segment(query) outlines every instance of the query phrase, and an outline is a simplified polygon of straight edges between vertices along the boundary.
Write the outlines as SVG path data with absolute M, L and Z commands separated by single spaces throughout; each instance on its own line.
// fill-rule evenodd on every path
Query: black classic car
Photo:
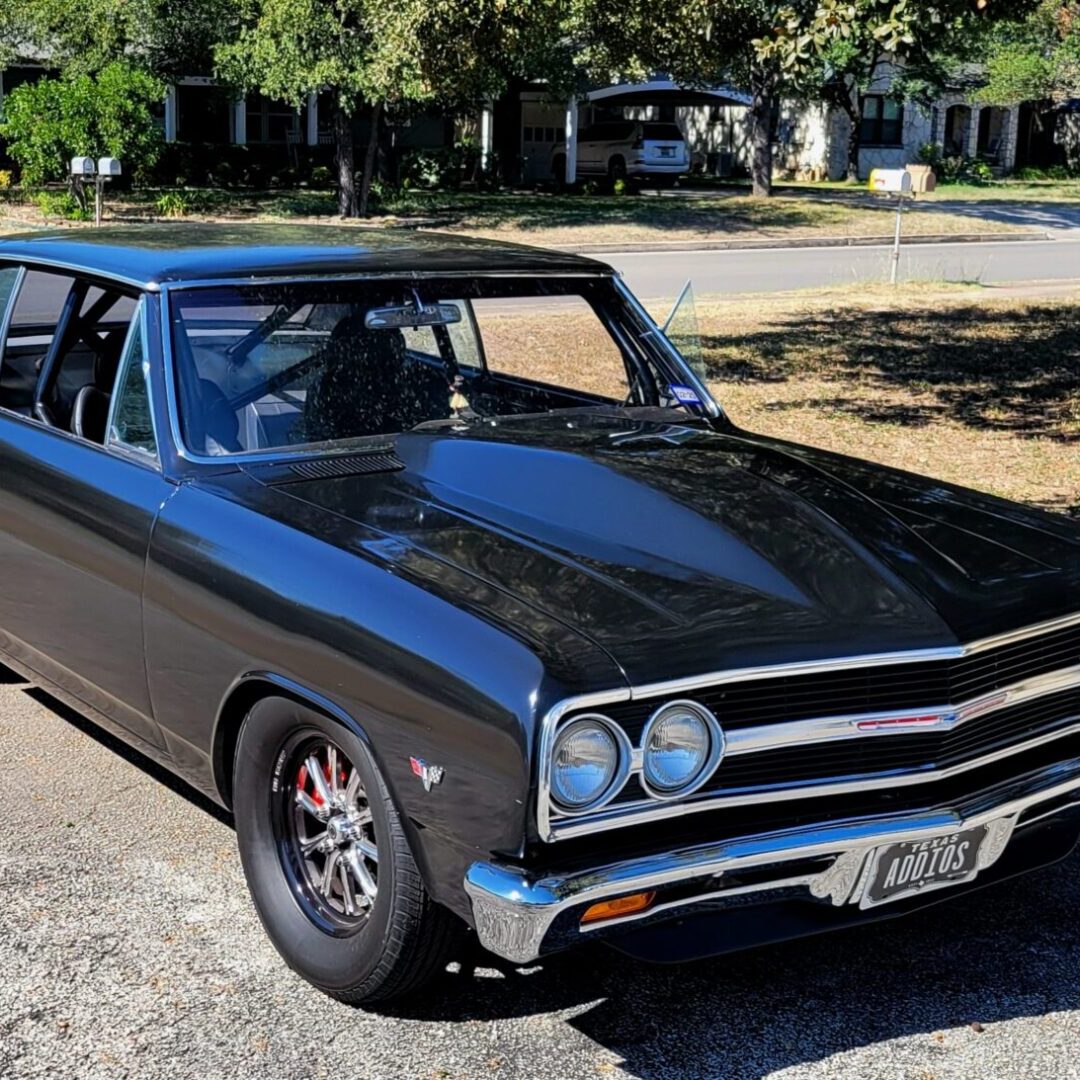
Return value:
M 607 266 L 574 256 L 444 236 L 178 225 L 44 235 L 0 241 L 0 659 L 231 809 L 252 897 L 268 933 L 290 966 L 324 991 L 355 1004 L 407 993 L 445 966 L 471 933 L 489 951 L 518 965 L 579 942 L 599 939 L 641 959 L 678 961 L 899 914 L 1065 857 L 1080 830 L 1080 534 L 1069 520 L 931 480 L 740 430 L 722 411 L 699 376 Z

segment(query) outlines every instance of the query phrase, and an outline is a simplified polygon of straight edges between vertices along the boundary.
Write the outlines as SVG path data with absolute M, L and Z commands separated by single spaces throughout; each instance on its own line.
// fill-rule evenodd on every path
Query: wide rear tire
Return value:
M 234 771 L 234 811 L 240 855 L 255 906 L 268 935 L 289 966 L 318 989 L 347 1004 L 362 1005 L 412 994 L 445 969 L 462 939 L 465 924 L 428 896 L 395 808 L 373 758 L 363 741 L 342 725 L 290 699 L 272 698 L 258 702 L 245 720 L 239 736 Z

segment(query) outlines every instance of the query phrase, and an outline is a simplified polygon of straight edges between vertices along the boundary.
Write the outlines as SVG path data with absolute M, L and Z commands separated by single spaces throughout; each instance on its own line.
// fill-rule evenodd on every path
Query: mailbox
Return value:
M 911 191 L 912 185 L 911 174 L 905 169 L 875 169 L 870 173 L 868 189 L 875 192 L 890 193 L 907 193 Z
M 921 164 L 909 164 L 905 167 L 912 177 L 912 186 L 911 190 L 913 194 L 925 193 L 934 191 L 936 187 L 936 176 L 929 165 Z
M 96 172 L 94 160 L 90 157 L 80 156 L 76 156 L 71 159 L 70 168 L 71 176 L 76 177 L 90 178 L 94 177 Z
M 117 177 L 121 175 L 121 164 L 118 159 L 111 157 L 103 157 L 98 160 L 97 167 L 98 175 L 104 178 Z

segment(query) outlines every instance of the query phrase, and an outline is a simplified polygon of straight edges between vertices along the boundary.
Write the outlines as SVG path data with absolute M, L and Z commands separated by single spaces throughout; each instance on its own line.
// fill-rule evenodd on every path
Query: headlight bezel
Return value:
M 683 799 L 697 791 L 710 780 L 722 760 L 726 747 L 726 738 L 721 726 L 711 711 L 700 703 L 689 699 L 676 699 L 663 703 L 654 710 L 643 729 L 640 741 L 640 768 L 638 776 L 642 788 L 650 798 L 664 802 Z M 692 713 L 702 721 L 709 736 L 710 746 L 701 766 L 690 781 L 675 789 L 659 788 L 650 783 L 647 774 L 648 748 L 654 730 L 669 712 L 676 709 Z
M 630 739 L 620 725 L 600 712 L 578 714 L 570 719 L 555 732 L 547 765 L 548 771 L 548 792 L 551 806 L 559 816 L 572 817 L 592 813 L 606 805 L 622 791 L 630 775 L 634 753 Z M 616 750 L 616 763 L 609 782 L 596 798 L 578 806 L 564 804 L 558 797 L 556 781 L 556 764 L 559 748 L 570 732 L 576 728 L 589 725 L 601 727 L 611 736 Z

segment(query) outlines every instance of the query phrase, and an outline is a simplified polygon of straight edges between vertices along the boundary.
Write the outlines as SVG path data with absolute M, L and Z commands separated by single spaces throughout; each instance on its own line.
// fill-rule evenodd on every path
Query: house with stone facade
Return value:
M 932 143 L 943 157 L 964 158 L 985 162 L 997 176 L 1024 167 L 1045 168 L 1071 160 L 1072 124 L 1068 122 L 1069 109 L 1040 102 L 1028 102 L 1006 107 L 982 104 L 977 100 L 978 70 L 959 71 L 955 84 L 930 105 L 896 99 L 892 91 L 898 68 L 887 62 L 882 64 L 867 91 L 860 96 L 859 177 L 865 179 L 874 168 L 897 168 L 918 161 L 921 148 Z M 804 179 L 841 179 L 846 175 L 850 119 L 841 109 L 787 102 L 780 106 L 774 134 L 775 167 L 779 176 Z

